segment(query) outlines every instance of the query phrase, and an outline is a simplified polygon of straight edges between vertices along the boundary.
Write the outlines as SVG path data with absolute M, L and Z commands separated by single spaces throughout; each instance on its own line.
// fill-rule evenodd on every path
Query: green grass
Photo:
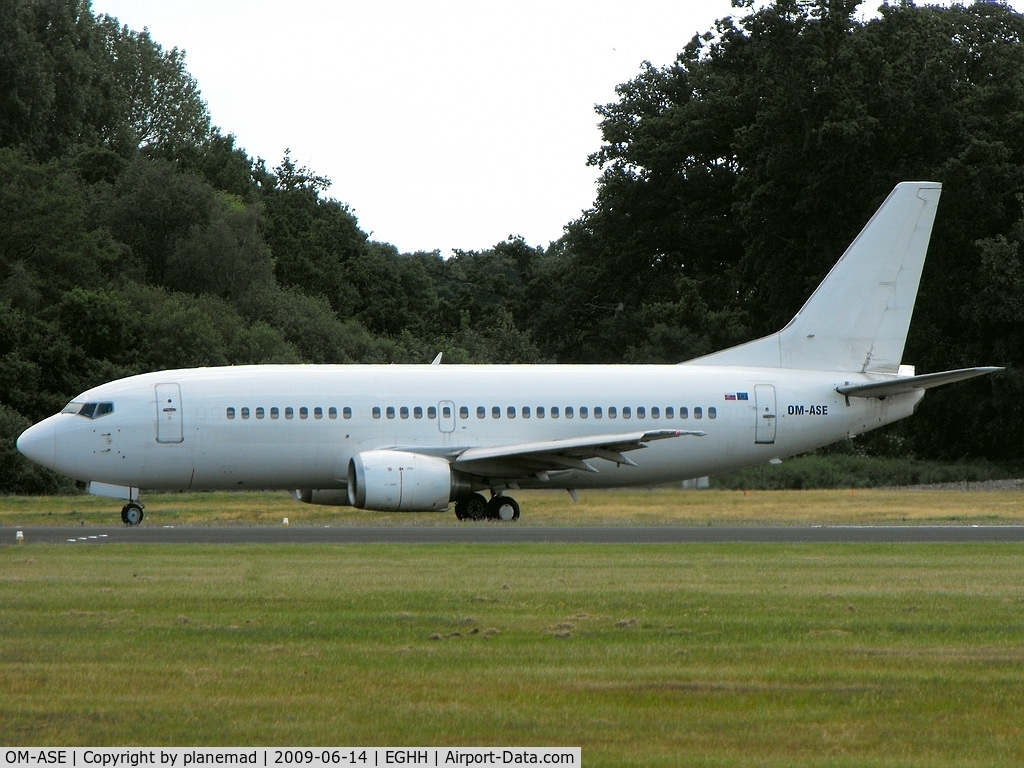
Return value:
M 1024 764 L 1024 559 L 1019 545 L 607 545 L 55 546 L 0 546 L 0 742 L 6 745 L 580 745 L 587 765 L 971 766 Z

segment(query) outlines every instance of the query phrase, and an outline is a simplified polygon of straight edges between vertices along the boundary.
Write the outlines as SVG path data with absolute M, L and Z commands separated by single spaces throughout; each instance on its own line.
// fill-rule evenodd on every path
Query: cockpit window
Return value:
M 94 419 L 110 414 L 114 411 L 114 404 L 111 402 L 88 402 L 84 403 L 80 402 L 72 401 L 62 410 L 62 413 L 81 415 L 87 418 Z

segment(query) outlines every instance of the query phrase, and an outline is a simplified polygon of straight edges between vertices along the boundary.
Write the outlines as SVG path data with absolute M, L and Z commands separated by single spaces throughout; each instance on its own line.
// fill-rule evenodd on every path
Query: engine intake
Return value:
M 353 506 L 364 509 L 383 511 L 425 511 L 446 509 L 450 500 L 466 485 L 452 469 L 448 461 L 442 458 L 404 451 L 374 450 L 359 453 L 350 460 L 348 471 L 348 499 Z

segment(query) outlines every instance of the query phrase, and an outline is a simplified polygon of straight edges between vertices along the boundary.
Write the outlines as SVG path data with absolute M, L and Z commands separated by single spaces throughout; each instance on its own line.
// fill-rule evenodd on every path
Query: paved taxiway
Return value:
M 417 544 L 442 543 L 603 543 L 835 543 L 1024 542 L 1024 526 L 835 526 L 813 527 L 685 527 L 667 526 L 645 527 L 595 526 L 571 527 L 532 527 L 491 523 L 449 527 L 395 526 L 339 527 L 289 526 L 174 527 L 144 526 L 133 528 L 121 526 L 97 527 L 0 527 L 0 544 L 16 545 L 16 533 L 20 529 L 25 544 L 42 543 L 92 544 L 177 544 L 394 543 Z

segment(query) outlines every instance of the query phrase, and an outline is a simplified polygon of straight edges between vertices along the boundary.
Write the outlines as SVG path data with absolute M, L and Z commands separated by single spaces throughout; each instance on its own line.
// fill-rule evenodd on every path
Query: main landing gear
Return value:
M 520 515 L 520 506 L 512 497 L 501 494 L 495 495 L 489 501 L 481 494 L 475 493 L 457 499 L 455 505 L 455 512 L 458 520 L 480 520 L 487 519 L 511 522 L 519 520 Z
M 135 501 L 131 501 L 124 505 L 121 511 L 121 518 L 125 525 L 130 526 L 135 526 L 142 522 L 144 516 L 143 509 L 143 505 Z

